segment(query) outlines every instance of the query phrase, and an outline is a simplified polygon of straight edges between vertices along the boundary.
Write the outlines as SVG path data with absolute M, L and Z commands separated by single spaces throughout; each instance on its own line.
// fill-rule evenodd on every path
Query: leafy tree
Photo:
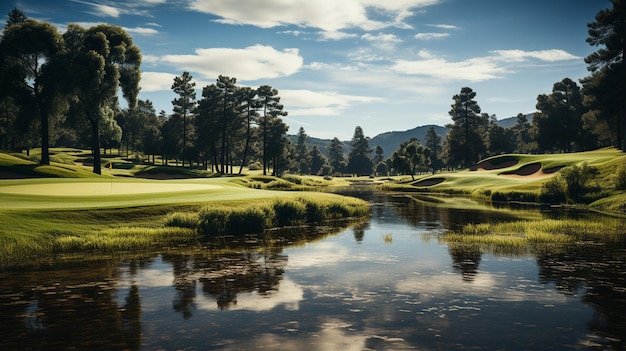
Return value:
M 332 167 L 334 172 L 342 172 L 345 166 L 345 162 L 343 152 L 343 144 L 336 136 L 328 143 L 327 149 L 329 156 L 329 162 Z
M 377 164 L 383 161 L 384 161 L 384 149 L 379 145 L 377 145 L 375 149 L 375 153 L 373 158 L 372 161 L 374 165 L 379 165 Z
M 387 164 L 384 160 L 375 165 L 375 172 L 377 176 L 387 175 L 389 171 Z
M 585 103 L 589 110 L 585 117 L 587 124 L 593 127 L 595 133 L 615 146 L 626 151 L 626 111 L 623 94 L 626 89 L 626 69 L 624 65 L 624 53 L 626 30 L 626 6 L 624 0 L 611 0 L 612 8 L 599 11 L 595 17 L 595 21 L 588 24 L 588 32 L 589 36 L 586 40 L 589 45 L 600 48 L 584 59 L 592 75 L 583 79 L 582 83 L 587 96 Z
M 59 113 L 63 106 L 63 102 L 60 98 L 59 78 L 58 55 L 63 51 L 63 39 L 51 24 L 24 18 L 23 13 L 14 10 L 10 15 L 0 43 L 0 51 L 3 63 L 0 75 L 2 79 L 4 88 L 0 89 L 6 94 L 10 92 L 17 104 L 23 107 L 19 118 L 28 118 L 32 115 L 38 115 L 41 141 L 41 164 L 49 164 L 50 118 Z
M 537 103 L 536 108 L 541 112 L 536 114 L 533 120 L 535 128 L 535 137 L 540 149 L 547 150 L 553 150 L 572 151 L 572 145 L 584 145 L 583 138 L 584 134 L 583 131 L 582 116 L 584 112 L 583 97 L 580 87 L 575 82 L 568 78 L 566 78 L 561 81 L 554 84 L 551 95 L 540 94 L 537 98 Z
M 372 150 L 369 146 L 369 138 L 366 138 L 361 127 L 357 126 L 355 129 L 351 144 L 351 149 L 348 158 L 347 171 L 357 175 L 369 175 L 373 170 L 373 163 L 370 154 Z
M 510 129 L 506 129 L 498 125 L 496 115 L 491 115 L 486 137 L 487 139 L 488 150 L 491 155 L 495 155 L 505 153 L 512 153 L 515 147 L 514 142 L 514 132 Z
M 450 127 L 451 129 L 447 136 L 448 154 L 449 161 L 452 163 L 462 163 L 463 167 L 468 167 L 472 162 L 477 162 L 485 151 L 485 146 L 483 141 L 481 128 L 485 127 L 487 123 L 486 118 L 480 114 L 481 108 L 474 99 L 476 94 L 470 87 L 464 87 L 459 94 L 453 96 L 454 103 L 451 106 L 449 113 L 454 123 Z
M 259 132 L 262 144 L 261 148 L 263 169 L 263 174 L 266 175 L 270 158 L 277 152 L 273 143 L 282 142 L 277 136 L 281 134 L 272 130 L 273 126 L 278 132 L 282 129 L 281 125 L 282 121 L 278 122 L 274 120 L 280 120 L 280 116 L 286 116 L 287 112 L 283 110 L 283 106 L 280 102 L 280 98 L 277 90 L 268 85 L 262 85 L 257 90 L 257 94 L 259 103 L 259 107 L 262 111 L 259 121 Z M 283 131 L 286 133 L 287 129 Z
M 532 140 L 530 133 L 531 125 L 528 120 L 525 114 L 519 113 L 516 117 L 516 123 L 511 128 L 513 135 L 515 143 L 515 147 L 513 151 L 520 153 L 525 153 L 530 152 L 532 148 L 531 144 Z
M 392 154 L 392 163 L 396 172 L 402 174 L 410 174 L 413 180 L 415 174 L 418 169 L 428 167 L 431 163 L 430 155 L 431 153 L 429 149 L 419 144 L 418 140 L 415 138 L 411 138 L 410 140 L 401 144 L 399 149 Z
M 596 176 L 600 172 L 594 167 L 583 163 L 581 166 L 575 165 L 564 168 L 560 171 L 560 175 L 565 182 L 566 186 L 566 191 L 569 198 L 575 201 L 580 201 L 589 190 L 588 182 Z
M 440 157 L 442 150 L 442 139 L 440 135 L 436 131 L 434 127 L 430 127 L 426 134 L 425 146 L 429 149 L 431 153 L 430 158 L 431 156 L 431 166 L 434 174 L 442 165 L 442 161 L 441 163 Z
M 182 165 L 184 168 L 185 162 L 185 158 L 187 157 L 188 137 L 188 119 L 193 119 L 196 108 L 196 101 L 195 82 L 192 82 L 193 77 L 186 71 L 180 76 L 175 77 L 171 88 L 179 97 L 172 101 L 174 113 L 182 117 Z
M 90 125 L 93 157 L 93 172 L 101 175 L 101 130 L 103 126 L 115 124 L 113 111 L 118 108 L 117 94 L 119 87 L 131 111 L 136 108 L 139 89 L 141 54 L 139 48 L 135 46 L 132 39 L 121 27 L 104 24 L 85 29 L 77 25 L 70 25 L 64 36 L 65 41 L 68 51 L 66 58 L 66 74 L 68 85 L 72 92 L 73 100 L 71 107 L 71 114 L 86 119 Z

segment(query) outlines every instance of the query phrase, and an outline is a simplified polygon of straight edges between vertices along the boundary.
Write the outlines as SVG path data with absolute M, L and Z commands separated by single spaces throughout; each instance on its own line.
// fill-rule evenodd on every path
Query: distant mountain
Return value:
M 515 125 L 517 121 L 517 116 L 513 117 L 512 117 L 504 119 L 498 121 L 498 125 L 504 128 L 509 128 Z M 525 115 L 528 121 L 528 122 L 532 124 L 533 116 L 534 118 L 534 113 L 530 113 Z
M 389 157 L 399 148 L 400 144 L 415 137 L 421 144 L 425 144 L 426 134 L 430 127 L 434 127 L 436 132 L 440 135 L 443 142 L 450 128 L 436 125 L 425 125 L 416 127 L 412 129 L 404 131 L 393 131 L 380 134 L 370 139 L 369 145 L 374 151 L 378 145 L 383 148 L 385 158 Z M 322 139 L 308 136 L 306 143 L 310 150 L 315 144 L 323 154 L 328 158 L 327 147 L 331 140 L 327 139 Z M 504 128 L 509 128 L 516 124 L 517 116 L 503 119 L 498 121 L 498 125 Z M 344 145 L 344 156 L 349 153 L 351 145 L 351 141 L 342 141 Z M 288 135 L 288 138 L 295 144 L 297 140 L 297 135 Z M 534 113 L 526 114 L 529 123 L 532 123 Z
M 383 133 L 376 136 L 371 139 L 369 144 L 372 149 L 374 149 L 378 146 L 382 146 L 385 157 L 390 157 L 400 146 L 400 144 L 413 138 L 416 138 L 421 144 L 425 144 L 426 136 L 427 131 L 432 127 L 434 127 L 436 132 L 441 136 L 443 142 L 449 129 L 445 127 L 434 125 L 428 125 L 424 126 L 420 126 L 406 131 L 396 131 Z

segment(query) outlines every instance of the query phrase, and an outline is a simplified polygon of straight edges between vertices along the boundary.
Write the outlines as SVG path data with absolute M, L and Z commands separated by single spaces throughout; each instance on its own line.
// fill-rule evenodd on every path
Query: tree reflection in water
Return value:
M 345 230 L 345 223 L 336 228 L 326 227 L 294 228 L 260 237 L 227 238 L 196 248 L 167 248 L 158 253 L 93 259 L 74 263 L 58 263 L 0 271 L 0 350 L 46 350 L 67 349 L 92 350 L 185 349 L 312 349 L 459 349 L 522 348 L 625 349 L 626 321 L 626 247 L 624 238 L 600 239 L 571 245 L 519 251 L 495 251 L 479 246 L 440 242 L 440 233 L 470 223 L 502 220 L 507 214 L 497 209 L 472 210 L 443 208 L 420 200 L 415 194 L 404 196 L 371 193 L 372 218 Z M 384 244 L 382 233 L 393 233 L 393 243 Z M 327 239 L 328 234 L 341 231 L 341 235 Z

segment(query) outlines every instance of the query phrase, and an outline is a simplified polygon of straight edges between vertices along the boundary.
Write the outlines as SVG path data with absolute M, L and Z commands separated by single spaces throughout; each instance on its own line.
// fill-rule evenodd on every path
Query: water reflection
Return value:
M 333 236 L 318 235 L 329 228 L 292 229 L 286 242 L 260 238 L 209 244 L 201 250 L 171 249 L 152 254 L 0 271 L 0 350 L 150 350 L 154 349 L 221 350 L 337 350 L 512 349 L 625 349 L 626 320 L 622 312 L 626 307 L 626 250 L 624 240 L 588 242 L 537 251 L 536 256 L 493 254 L 473 245 L 449 245 L 436 240 L 444 230 L 472 222 L 506 220 L 507 211 L 483 209 L 475 211 L 430 206 L 414 196 L 390 196 L 372 193 L 364 194 L 372 203 L 372 220 L 355 224 Z M 384 241 L 385 234 L 394 236 L 392 241 Z

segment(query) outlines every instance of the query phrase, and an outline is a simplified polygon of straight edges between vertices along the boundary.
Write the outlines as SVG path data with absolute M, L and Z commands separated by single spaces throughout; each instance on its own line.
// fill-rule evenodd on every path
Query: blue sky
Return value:
M 285 119 L 293 135 L 302 126 L 309 136 L 350 140 L 357 125 L 370 137 L 389 131 L 401 131 L 428 124 L 444 125 L 451 122 L 448 112 L 454 95 L 467 85 L 477 93 L 476 100 L 484 112 L 495 115 L 500 119 L 535 111 L 536 95 L 550 92 L 554 83 L 566 77 L 576 80 L 588 75 L 583 58 L 597 49 L 587 45 L 587 23 L 592 22 L 597 11 L 611 7 L 610 0 L 222 0 L 1 0 L 0 13 L 4 18 L 13 7 L 21 8 L 28 17 L 52 23 L 63 33 L 68 23 L 78 23 L 85 27 L 105 23 L 122 26 L 130 33 L 143 54 L 142 75 L 140 98 L 152 100 L 157 110 L 171 113 L 174 94 L 170 89 L 174 76 L 190 71 L 199 89 L 214 82 L 219 74 L 236 77 L 239 85 L 255 87 L 266 84 L 278 89 L 288 115 Z

